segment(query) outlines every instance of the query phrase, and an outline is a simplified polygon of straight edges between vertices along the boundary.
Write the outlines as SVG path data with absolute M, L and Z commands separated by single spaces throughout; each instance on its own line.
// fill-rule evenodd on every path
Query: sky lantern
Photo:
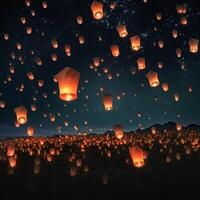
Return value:
M 34 74 L 32 72 L 28 72 L 27 75 L 28 79 L 30 80 L 34 80 Z
M 184 4 L 179 4 L 181 5 L 177 5 L 176 8 L 178 14 L 185 14 L 187 11 L 187 6 Z
M 14 109 L 16 115 L 17 121 L 19 124 L 25 124 L 27 121 L 27 110 L 24 106 L 20 106 Z
M 179 59 L 182 55 L 182 50 L 179 48 L 176 49 L 176 54 Z
M 123 131 L 123 126 L 121 125 L 114 125 L 114 128 L 113 128 L 115 135 L 117 139 L 122 139 L 124 134 Z
M 199 40 L 197 39 L 191 39 L 189 40 L 189 44 L 190 52 L 193 53 L 197 53 L 198 52 L 199 44 Z
M 65 44 L 65 52 L 67 56 L 71 56 L 71 45 L 69 44 Z
M 39 81 L 38 79 L 38 85 L 39 87 L 43 87 L 44 85 L 44 80 L 40 79 Z
M 58 73 L 55 77 L 56 78 L 58 82 L 60 95 L 60 99 L 64 100 L 65 101 L 71 101 L 77 99 L 77 91 L 80 77 L 80 73 L 74 69 L 69 67 L 66 67 Z
M 111 54 L 112 52 L 113 57 L 118 57 L 120 55 L 119 46 L 117 45 L 113 45 L 109 48 L 111 49 Z
M 7 149 L 7 156 L 10 157 L 14 156 L 15 152 L 15 145 L 13 143 L 9 143 L 11 144 L 8 144 Z
M 83 17 L 81 16 L 77 16 L 76 19 L 78 24 L 82 24 L 83 22 Z
M 29 0 L 25 0 L 25 3 L 27 7 L 30 7 L 31 3 L 31 1 Z
M 0 101 L 0 108 L 3 108 L 1 109 L 5 108 L 5 101 Z
M 26 18 L 25 17 L 21 17 L 21 19 L 20 19 L 22 24 L 26 24 Z
M 7 40 L 9 39 L 9 34 L 8 33 L 4 33 L 4 39 Z
M 32 27 L 28 27 L 27 26 L 26 31 L 27 34 L 31 34 L 32 32 Z
M 8 159 L 9 160 L 9 164 L 11 168 L 17 167 L 16 166 L 16 158 L 13 156 Z
M 155 135 L 156 133 L 156 127 L 152 127 L 151 130 L 152 134 Z
M 107 93 L 103 95 L 103 101 L 104 107 L 106 111 L 109 111 L 113 109 L 113 98 L 111 94 Z
M 169 89 L 168 83 L 162 83 L 162 85 L 161 85 L 164 92 L 167 92 Z
M 162 17 L 161 13 L 157 13 L 156 16 L 156 18 L 159 22 L 162 18 Z
M 53 39 L 51 42 L 52 48 L 58 48 L 58 43 L 56 39 Z
M 143 167 L 145 163 L 144 160 L 146 157 L 145 153 L 144 152 L 140 147 L 136 145 L 136 146 L 129 148 L 129 150 L 134 166 L 138 168 Z
M 34 127 L 32 126 L 28 126 L 27 129 L 27 135 L 31 137 L 34 135 L 35 131 Z
M 176 123 L 176 127 L 177 131 L 181 131 L 182 127 L 183 126 L 179 123 Z
M 158 41 L 159 48 L 163 48 L 164 46 L 164 42 L 161 40 Z
M 85 42 L 85 37 L 81 35 L 80 37 L 79 35 L 79 42 L 80 44 L 84 44 Z
M 37 109 L 37 108 L 35 104 L 33 104 L 31 105 L 31 109 L 34 113 Z
M 173 31 L 172 29 L 172 34 L 173 38 L 177 38 L 178 36 L 178 31 L 174 29 Z
M 176 92 L 176 94 L 174 94 L 174 99 L 177 103 L 179 100 L 179 96 Z
M 57 53 L 52 53 L 51 56 L 52 61 L 55 62 L 57 61 L 58 57 Z
M 187 25 L 188 21 L 186 17 L 184 16 L 182 16 L 181 19 L 181 24 L 183 25 Z
M 126 25 L 119 25 L 118 24 L 117 29 L 119 36 L 123 38 L 127 36 L 128 34 L 126 27 Z
M 103 4 L 97 1 L 93 1 L 91 5 L 91 9 L 93 14 L 93 17 L 98 20 L 103 18 L 103 14 L 104 16 L 103 11 Z
M 47 1 L 42 1 L 42 7 L 45 9 L 47 9 L 48 6 Z
M 100 65 L 100 58 L 98 57 L 94 57 L 93 60 L 94 66 L 97 67 Z
M 137 35 L 135 36 L 130 37 L 131 45 L 132 50 L 136 51 L 140 50 L 141 46 L 141 41 L 140 36 Z
M 137 59 L 138 70 L 142 70 L 146 68 L 145 59 L 144 57 L 141 57 Z
M 157 87 L 159 84 L 158 73 L 157 73 L 153 71 L 149 71 L 146 75 L 147 78 L 149 82 L 149 85 L 152 87 Z

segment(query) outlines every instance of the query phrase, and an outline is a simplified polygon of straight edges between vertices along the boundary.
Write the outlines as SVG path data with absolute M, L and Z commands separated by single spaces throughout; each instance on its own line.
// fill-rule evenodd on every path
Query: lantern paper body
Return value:
M 158 74 L 156 72 L 150 71 L 149 71 L 146 76 L 148 80 L 151 87 L 157 87 L 159 84 Z
M 15 110 L 14 110 L 16 115 L 17 121 L 19 124 L 25 124 L 27 121 L 27 111 L 25 107 L 24 106 L 20 106 L 20 107 L 15 108 Z
M 134 166 L 139 168 L 144 166 L 145 162 L 144 161 L 145 157 L 146 157 L 143 150 L 138 146 L 134 146 L 134 147 L 129 148 L 129 150 Z
M 113 56 L 114 57 L 118 57 L 120 55 L 119 46 L 117 45 L 112 45 L 111 48 L 111 52 Z
M 32 136 L 33 136 L 35 131 L 34 127 L 30 126 L 28 127 L 27 128 L 27 135 L 31 137 Z
M 131 44 L 131 48 L 136 51 L 138 51 L 140 48 L 141 44 L 141 40 L 139 36 L 134 36 L 130 38 Z
M 94 0 L 91 6 L 91 8 L 93 15 L 93 17 L 98 20 L 103 18 L 103 4 L 99 2 L 95 1 Z
M 104 94 L 103 98 L 103 102 L 105 110 L 109 111 L 112 110 L 113 106 L 113 100 L 112 95 L 108 94 Z
M 115 125 L 114 128 L 114 132 L 117 139 L 119 139 L 123 138 L 123 127 L 120 125 Z
M 117 28 L 117 30 L 119 34 L 120 38 L 121 36 L 122 38 L 127 36 L 128 34 L 126 27 L 126 25 L 119 25 Z
M 137 61 L 138 69 L 138 70 L 142 70 L 146 68 L 145 59 L 146 58 L 141 57 L 140 58 L 139 57 Z
M 190 39 L 189 42 L 190 52 L 193 53 L 197 53 L 198 52 L 199 40 L 197 39 Z
M 60 96 L 61 99 L 67 101 L 71 101 L 77 99 L 77 91 L 80 77 L 80 73 L 73 69 L 74 68 L 66 67 L 58 73 L 55 77 L 58 82 L 59 86 Z

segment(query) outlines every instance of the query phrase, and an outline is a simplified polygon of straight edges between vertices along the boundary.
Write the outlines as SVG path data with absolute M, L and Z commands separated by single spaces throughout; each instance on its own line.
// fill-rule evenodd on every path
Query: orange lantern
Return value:
M 167 92 L 169 89 L 169 87 L 167 83 L 162 83 L 162 86 L 161 84 L 163 91 Z
M 98 20 L 103 18 L 103 14 L 104 16 L 103 11 L 103 4 L 99 2 L 95 1 L 93 1 L 91 5 L 91 9 L 93 14 L 93 17 Z
M 78 24 L 82 24 L 83 22 L 83 17 L 81 16 L 77 16 L 77 18 L 76 19 Z
M 159 84 L 158 73 L 157 73 L 153 71 L 149 71 L 146 76 L 148 80 L 151 87 L 157 87 Z
M 146 68 L 145 62 L 145 58 L 143 57 L 141 57 L 137 59 L 138 70 L 142 70 Z
M 117 29 L 119 36 L 123 38 L 127 36 L 128 34 L 126 27 L 126 25 L 120 25 L 116 27 L 118 28 Z
M 177 38 L 178 35 L 178 31 L 176 30 L 172 30 L 172 32 L 173 38 Z
M 79 42 L 80 44 L 84 44 L 85 43 L 85 39 L 84 36 L 79 36 Z
M 8 143 L 7 150 L 7 156 L 10 157 L 14 156 L 15 152 L 15 148 L 14 144 L 10 143 L 9 145 Z
M 112 52 L 113 57 L 118 57 L 120 55 L 119 46 L 117 45 L 112 45 L 110 49 L 111 49 L 111 54 Z
M 137 36 L 130 37 L 131 44 L 131 48 L 136 51 L 138 51 L 141 47 L 141 41 L 140 36 L 136 35 Z
M 16 159 L 13 155 L 13 157 L 10 157 L 9 160 L 9 164 L 11 168 L 17 167 L 16 166 Z
M 58 43 L 56 39 L 53 39 L 51 42 L 52 47 L 54 48 L 58 48 Z
M 71 48 L 70 44 L 65 44 L 65 52 L 67 56 L 71 56 Z
M 20 106 L 14 109 L 16 115 L 17 121 L 19 124 L 25 124 L 27 121 L 27 110 L 24 106 Z
M 35 131 L 34 127 L 32 126 L 28 126 L 27 129 L 27 135 L 31 137 L 32 136 L 34 135 Z
M 183 126 L 179 123 L 176 123 L 176 127 L 177 131 L 181 131 L 182 127 Z
M 136 145 L 136 146 L 129 148 L 129 150 L 134 166 L 139 168 L 144 166 L 145 163 L 144 160 L 146 157 L 145 153 L 144 152 L 140 147 Z
M 122 139 L 124 134 L 123 131 L 123 126 L 121 125 L 115 125 L 113 129 L 114 129 L 114 132 L 117 139 Z
M 77 91 L 80 77 L 80 73 L 75 70 L 74 69 L 69 67 L 66 67 L 58 73 L 55 77 L 58 82 L 60 94 L 60 98 L 63 100 L 67 101 L 71 101 L 77 99 Z
M 197 53 L 198 52 L 199 44 L 199 40 L 197 39 L 190 39 L 189 42 L 190 52 L 193 53 Z
M 107 94 L 104 94 L 103 98 L 103 102 L 105 110 L 109 111 L 113 109 L 113 98 L 111 94 L 105 93 Z

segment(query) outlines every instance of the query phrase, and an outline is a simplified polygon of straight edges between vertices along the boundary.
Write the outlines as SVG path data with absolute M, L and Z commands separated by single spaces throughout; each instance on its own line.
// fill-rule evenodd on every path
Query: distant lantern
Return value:
M 98 67 L 100 64 L 100 58 L 98 57 L 94 57 L 93 62 L 95 67 Z
M 129 148 L 129 150 L 133 163 L 134 166 L 138 168 L 143 167 L 145 163 L 144 160 L 146 157 L 144 152 L 140 147 L 136 145 L 136 146 Z
M 145 59 L 144 57 L 141 57 L 137 59 L 138 70 L 142 70 L 146 68 Z
M 26 23 L 26 18 L 25 17 L 21 17 L 21 23 L 24 24 Z
M 184 16 L 182 17 L 181 18 L 181 24 L 183 25 L 187 25 L 188 21 L 186 17 Z
M 130 37 L 131 44 L 131 48 L 136 51 L 140 50 L 141 46 L 141 41 L 140 36 L 137 35 L 135 36 Z
M 159 84 L 158 73 L 157 73 L 153 71 L 149 71 L 146 76 L 148 80 L 151 87 L 157 87 Z
M 182 50 L 179 48 L 176 49 L 176 54 L 179 59 L 182 55 Z
M 9 34 L 8 33 L 4 33 L 4 39 L 7 40 L 9 39 Z
M 77 16 L 76 19 L 78 24 L 82 24 L 83 22 L 83 17 L 81 16 Z
M 16 159 L 13 155 L 13 157 L 11 157 L 7 160 L 9 160 L 9 164 L 11 168 L 17 167 L 16 166 Z
M 113 98 L 111 94 L 106 93 L 106 94 L 103 95 L 103 102 L 105 110 L 109 111 L 113 109 Z
M 95 1 L 93 1 L 91 5 L 91 9 L 93 14 L 93 17 L 98 20 L 103 18 L 103 14 L 104 16 L 103 11 L 103 4 L 99 2 Z
M 114 129 L 114 132 L 117 139 L 122 139 L 124 135 L 123 130 L 123 126 L 121 125 L 115 125 L 113 129 Z
M 66 67 L 58 73 L 55 77 L 58 82 L 59 87 L 60 97 L 61 99 L 67 101 L 71 101 L 77 99 L 77 91 L 80 77 L 80 73 L 74 69 L 69 67 Z
M 119 25 L 118 24 L 117 29 L 119 36 L 123 38 L 127 36 L 128 34 L 126 27 L 126 25 Z
M 65 52 L 67 56 L 71 56 L 71 48 L 70 44 L 65 44 Z
M 85 37 L 83 36 L 79 36 L 79 42 L 80 44 L 84 44 L 85 42 Z
M 179 123 L 176 123 L 176 127 L 177 131 L 181 131 L 182 127 L 183 126 Z
M 156 133 L 156 127 L 152 127 L 151 130 L 152 134 L 155 135 Z
M 119 46 L 117 45 L 113 45 L 109 48 L 111 49 L 111 54 L 112 52 L 113 57 L 118 57 L 120 55 Z
M 32 72 L 28 72 L 27 75 L 28 79 L 30 80 L 34 80 L 34 74 Z
M 179 95 L 178 94 L 174 94 L 174 98 L 177 103 L 179 100 Z
M 159 48 L 163 48 L 164 46 L 164 42 L 161 40 L 158 41 Z
M 56 39 L 53 39 L 51 42 L 52 47 L 54 48 L 58 48 L 58 43 Z
M 25 3 L 27 7 L 29 7 L 31 3 L 31 1 L 29 0 L 25 0 Z
M 156 16 L 156 17 L 159 22 L 162 18 L 162 17 L 161 13 L 157 13 Z
M 16 115 L 17 121 L 19 124 L 25 124 L 27 121 L 27 110 L 24 106 L 20 106 L 14 109 Z
M 39 87 L 43 87 L 44 85 L 44 80 L 40 80 L 42 79 L 38 80 L 38 85 Z
M 32 136 L 34 135 L 35 131 L 34 127 L 32 126 L 28 126 L 27 129 L 27 135 L 31 137 Z
M 51 56 L 52 61 L 55 62 L 58 60 L 58 56 L 57 53 L 52 53 Z
M 42 5 L 45 10 L 48 6 L 47 1 L 42 1 Z
M 197 39 L 190 39 L 189 42 L 190 52 L 193 53 L 197 53 L 198 52 L 199 44 L 199 40 Z
M 187 12 L 187 8 L 185 4 L 179 4 L 181 5 L 177 5 L 176 9 L 178 14 L 185 14 Z
M 5 102 L 4 101 L 0 101 L 0 108 L 3 108 L 1 109 L 5 108 Z
M 172 29 L 172 32 L 173 38 L 177 38 L 178 36 L 178 31 L 174 29 L 173 31 Z
M 32 32 L 32 27 L 28 27 L 27 26 L 26 31 L 27 34 L 31 34 Z
M 162 83 L 162 85 L 161 85 L 164 92 L 167 92 L 169 89 L 169 87 L 167 83 Z
M 8 143 L 7 150 L 7 156 L 10 157 L 14 156 L 15 152 L 15 148 L 14 144 L 10 143 L 9 145 Z

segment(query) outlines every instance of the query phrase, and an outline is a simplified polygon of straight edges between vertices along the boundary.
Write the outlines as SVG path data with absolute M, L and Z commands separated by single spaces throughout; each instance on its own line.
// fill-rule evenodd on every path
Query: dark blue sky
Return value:
M 190 38 L 199 38 L 200 30 L 200 7 L 197 1 L 184 1 L 187 7 L 187 13 L 183 15 L 177 14 L 176 7 L 181 1 L 149 0 L 147 4 L 140 0 L 116 0 L 116 7 L 113 11 L 109 6 L 111 1 L 106 0 L 101 1 L 104 5 L 104 16 L 102 20 L 94 20 L 90 8 L 92 1 L 88 0 L 48 0 L 48 9 L 42 9 L 41 1 L 33 0 L 30 7 L 25 6 L 24 0 L 3 1 L 0 10 L 0 37 L 0 50 L 1 54 L 0 61 L 0 101 L 5 101 L 6 107 L 0 110 L 0 134 L 5 135 L 26 135 L 26 129 L 30 124 L 36 128 L 36 135 L 57 133 L 57 127 L 61 127 L 62 133 L 76 132 L 73 127 L 78 125 L 80 132 L 89 131 L 100 133 L 111 128 L 115 124 L 122 124 L 126 130 L 135 129 L 139 127 L 146 127 L 156 123 L 164 123 L 168 121 L 173 121 L 185 124 L 200 123 L 200 93 L 199 89 L 200 81 L 200 53 L 190 54 L 188 42 Z M 58 85 L 53 82 L 53 76 L 66 66 L 72 67 L 81 73 L 79 88 L 78 99 L 69 103 L 59 99 L 59 94 L 54 95 L 52 90 L 58 90 Z M 16 119 L 13 109 L 23 104 L 28 110 L 28 122 L 17 129 L 14 123 Z M 151 69 L 159 74 L 160 85 L 154 89 L 149 86 L 146 75 Z M 113 110 L 109 112 L 105 111 L 102 102 L 102 95 L 107 92 L 111 93 L 114 99 Z M 137 52 L 132 51 L 130 47 L 130 37 L 138 34 L 141 38 L 142 48 Z M 126 24 L 129 35 L 125 38 L 120 38 L 116 30 L 117 24 Z M 137 60 L 140 56 L 146 58 L 146 70 L 137 71 Z M 103 61 L 96 71 L 89 67 L 94 57 L 101 57 Z M 120 57 L 114 58 L 109 49 L 114 43 L 120 46 Z M 71 44 L 71 57 L 66 56 L 64 49 L 64 44 Z M 103 71 L 103 67 L 108 67 L 113 79 L 109 80 Z M 58 42 L 59 46 L 56 50 L 51 47 L 51 41 L 54 37 Z M 169 84 L 169 92 L 163 92 L 161 85 L 164 81 Z M 182 16 L 187 16 L 188 23 L 185 27 L 179 23 Z M 84 35 L 86 44 L 80 45 L 78 41 L 78 35 Z M 33 81 L 28 80 L 26 74 L 31 71 L 36 76 Z M 55 62 L 51 61 L 51 53 L 57 53 L 59 59 Z M 42 66 L 36 66 L 35 57 L 40 57 L 43 62 Z M 53 124 L 49 119 L 49 113 L 56 114 L 56 120 Z M 76 21 L 76 16 L 82 16 L 84 23 L 80 26 Z M 175 53 L 177 48 L 182 48 L 182 57 L 178 58 Z M 23 83 L 25 87 L 23 92 L 16 91 L 16 87 Z M 44 87 L 40 88 L 37 83 L 38 79 L 45 80 Z M 157 44 L 158 40 L 164 40 L 164 48 L 160 49 Z M 175 28 L 178 32 L 178 38 L 174 39 L 171 32 Z M 180 102 L 175 102 L 173 96 L 177 92 L 180 97 Z M 27 35 L 25 30 L 28 26 L 32 27 L 32 34 Z M 36 103 L 37 111 L 32 113 L 30 105 Z M 159 22 L 156 18 L 156 13 L 162 13 L 162 18 Z M 17 51 L 16 42 L 22 43 L 22 49 Z M 14 74 L 9 73 L 9 66 L 14 66 L 15 70 Z M 11 82 L 3 83 L 9 74 L 12 78 Z M 9 40 L 4 40 L 3 33 L 9 33 Z M 163 69 L 158 69 L 157 62 L 163 62 Z M 27 22 L 23 25 L 19 19 L 24 16 Z M 11 59 L 11 52 L 15 53 L 16 59 Z M 31 10 L 35 10 L 36 16 L 31 16 Z M 63 121 L 67 121 L 70 125 L 65 127 Z M 98 41 L 98 36 L 102 36 L 102 42 Z M 188 92 L 188 87 L 192 87 L 192 92 Z M 23 63 L 19 62 L 19 57 L 23 59 Z M 33 96 L 37 98 L 36 102 L 33 101 Z M 180 67 L 184 62 L 185 68 Z M 45 92 L 47 98 L 42 97 Z M 137 117 L 139 112 L 142 117 Z M 47 113 L 47 118 L 42 117 Z M 34 50 L 34 55 L 30 53 Z M 104 91 L 99 90 L 104 87 Z M 117 100 L 118 95 L 121 99 Z

